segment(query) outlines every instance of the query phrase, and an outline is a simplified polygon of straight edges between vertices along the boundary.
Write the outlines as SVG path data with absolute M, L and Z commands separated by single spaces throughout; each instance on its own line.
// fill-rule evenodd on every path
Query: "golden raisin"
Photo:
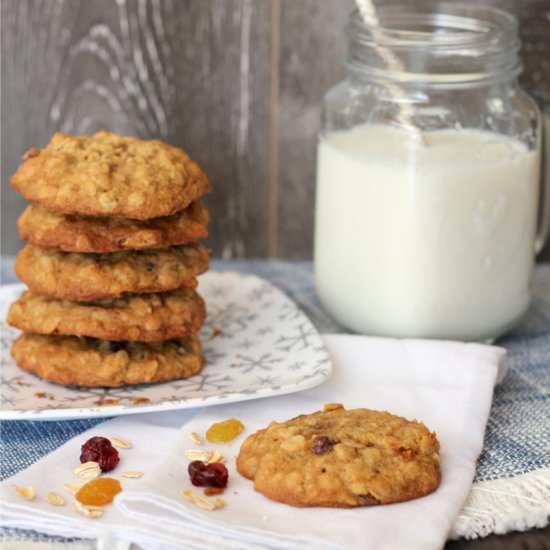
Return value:
M 105 477 L 94 479 L 82 486 L 77 492 L 75 497 L 81 504 L 91 506 L 102 506 L 111 503 L 116 495 L 122 490 L 120 482 L 112 478 Z
M 226 442 L 233 439 L 243 431 L 244 426 L 239 420 L 232 418 L 227 420 L 213 424 L 206 432 L 206 440 L 209 442 Z

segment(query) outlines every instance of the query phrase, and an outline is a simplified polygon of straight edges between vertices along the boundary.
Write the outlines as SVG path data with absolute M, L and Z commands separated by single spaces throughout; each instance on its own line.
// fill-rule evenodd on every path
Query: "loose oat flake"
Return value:
M 210 463 L 218 462 L 223 463 L 225 462 L 225 459 L 218 450 L 214 450 L 212 454 L 212 455 L 208 461 Z
M 181 494 L 185 499 L 189 500 L 201 508 L 208 510 L 212 510 L 223 507 L 227 504 L 223 498 L 209 499 L 202 495 L 192 490 L 186 489 L 188 490 L 182 490 Z
M 204 442 L 204 441 L 201 435 L 196 432 L 189 432 L 188 437 L 189 435 L 189 439 L 198 445 L 202 445 Z
M 143 472 L 139 471 L 123 471 L 121 474 L 122 477 L 129 478 L 141 478 L 144 474 Z
M 65 498 L 58 493 L 56 492 L 49 492 L 46 497 L 47 502 L 55 506 L 62 506 L 66 503 Z
M 63 485 L 63 489 L 70 494 L 75 495 L 78 491 L 83 485 L 85 483 L 75 482 L 68 482 Z
M 123 449 L 131 449 L 133 446 L 130 442 L 123 438 L 118 436 L 114 436 L 108 438 L 114 446 Z
M 77 466 L 74 470 L 74 474 L 78 477 L 86 479 L 92 479 L 98 477 L 102 471 L 100 466 L 98 462 L 89 461 Z
M 98 518 L 103 515 L 103 511 L 100 507 L 94 506 L 88 506 L 84 505 L 75 499 L 74 503 L 74 507 L 75 511 L 87 517 L 92 518 Z
M 36 495 L 35 490 L 33 486 L 23 487 L 15 485 L 13 485 L 14 490 L 20 495 L 26 499 L 28 500 L 32 500 L 34 499 Z
M 225 462 L 225 459 L 218 450 L 199 450 L 191 449 L 184 452 L 185 456 L 191 461 L 199 460 L 203 462 L 211 463 L 216 462 Z

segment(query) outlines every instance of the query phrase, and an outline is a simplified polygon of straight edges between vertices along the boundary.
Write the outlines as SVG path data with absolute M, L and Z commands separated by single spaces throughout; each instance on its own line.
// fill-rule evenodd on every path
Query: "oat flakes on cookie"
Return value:
M 172 290 L 185 286 L 196 286 L 195 278 L 208 269 L 208 250 L 198 242 L 154 250 L 129 251 L 101 254 L 68 253 L 53 249 L 44 249 L 28 244 L 18 255 L 15 262 L 15 273 L 35 293 L 72 301 L 88 301 L 115 298 L 126 293 L 148 293 Z
M 169 381 L 190 376 L 203 370 L 204 360 L 199 339 L 196 335 L 176 339 L 150 343 L 132 342 L 114 342 L 71 336 L 53 336 L 24 333 L 13 342 L 11 352 L 19 367 L 35 373 L 42 378 L 55 383 L 85 386 L 106 386 L 113 387 L 128 384 L 137 384 Z
M 25 154 L 23 162 L 11 179 L 12 186 L 28 200 L 38 202 L 49 210 L 70 214 L 97 216 L 117 216 L 141 220 L 171 215 L 185 207 L 211 189 L 208 178 L 198 164 L 190 159 L 183 150 L 157 140 L 146 141 L 135 137 L 120 136 L 104 130 L 92 136 L 75 137 L 58 132 L 54 134 L 49 144 L 43 149 L 32 148 Z
M 340 404 L 326 406 L 324 411 L 299 416 L 284 422 L 274 422 L 247 438 L 242 445 L 237 460 L 237 469 L 244 477 L 254 480 L 254 489 L 273 500 L 296 506 L 352 507 L 400 502 L 424 496 L 434 491 L 440 483 L 439 446 L 436 436 L 421 423 L 383 412 L 360 408 L 347 410 Z
M 196 201 L 173 215 L 142 221 L 116 217 L 99 217 L 68 215 L 52 212 L 37 204 L 29 205 L 18 220 L 19 236 L 31 244 L 44 248 L 56 248 L 68 252 L 93 253 L 104 253 L 135 249 L 152 249 L 187 243 L 207 236 L 208 212 L 202 203 Z
M 121 297 L 109 300 L 86 302 L 74 302 L 26 292 L 10 307 L 7 320 L 9 324 L 24 331 L 42 334 L 55 334 L 85 336 L 109 340 L 156 341 L 177 338 L 196 333 L 200 330 L 206 315 L 204 301 L 194 289 L 185 287 L 177 290 L 160 293 L 135 295 L 127 294 Z

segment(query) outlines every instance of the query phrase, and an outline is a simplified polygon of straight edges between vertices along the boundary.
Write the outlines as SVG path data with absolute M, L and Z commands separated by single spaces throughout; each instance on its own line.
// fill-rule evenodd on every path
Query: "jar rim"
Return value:
M 519 43 L 518 34 L 518 21 L 514 15 L 495 7 L 464 2 L 437 2 L 421 0 L 411 4 L 402 0 L 387 2 L 379 7 L 377 11 L 381 26 L 377 41 L 392 46 L 412 48 L 416 47 L 421 48 L 428 46 L 447 48 L 460 48 L 479 45 L 493 46 L 498 44 L 498 40 L 508 39 Z M 356 8 L 351 14 L 346 30 L 348 36 L 354 35 L 358 39 L 373 43 L 372 25 L 365 22 Z M 408 26 L 412 23 L 425 25 L 426 30 L 411 30 Z
M 450 77 L 455 76 L 458 82 L 476 81 L 493 76 L 497 73 L 515 76 L 522 70 L 519 52 L 518 22 L 514 15 L 495 7 L 464 2 L 435 2 L 428 0 L 417 0 L 412 4 L 403 0 L 390 1 L 378 6 L 377 13 L 381 25 L 376 27 L 365 22 L 357 9 L 352 12 L 346 30 L 350 45 L 350 50 L 344 64 L 354 72 L 374 74 L 379 77 L 403 81 L 418 80 L 420 75 L 425 82 L 445 81 L 449 85 Z M 355 55 L 358 48 L 375 53 L 381 47 L 391 49 L 396 55 L 411 56 L 421 53 L 439 62 L 438 74 L 417 74 L 413 67 L 398 74 L 392 74 L 380 67 L 370 66 L 368 54 Z M 443 62 L 445 58 L 475 60 L 478 64 L 486 60 L 483 70 L 470 71 L 464 66 L 458 69 L 454 63 L 445 70 Z

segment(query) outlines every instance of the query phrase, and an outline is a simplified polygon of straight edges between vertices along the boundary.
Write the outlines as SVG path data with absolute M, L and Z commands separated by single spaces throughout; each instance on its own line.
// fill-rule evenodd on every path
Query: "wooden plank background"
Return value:
M 15 222 L 25 203 L 9 186 L 9 175 L 14 172 L 24 151 L 33 146 L 44 146 L 55 129 L 80 134 L 106 128 L 117 132 L 164 139 L 183 148 L 204 166 L 216 190 L 205 199 L 212 217 L 208 242 L 217 257 L 252 257 L 312 258 L 316 136 L 319 127 L 321 99 L 328 88 L 344 76 L 341 60 L 346 42 L 342 29 L 354 2 L 349 0 L 2 0 L 2 100 L 1 105 L 2 253 L 14 253 L 20 248 Z M 523 32 L 534 36 L 535 4 L 550 6 L 549 0 L 488 0 L 516 10 L 529 23 Z M 525 81 L 532 89 L 550 93 L 550 69 L 528 64 Z M 533 59 L 540 59 L 540 47 L 550 49 L 550 32 L 543 32 L 531 46 Z M 550 246 L 541 257 L 550 261 Z

